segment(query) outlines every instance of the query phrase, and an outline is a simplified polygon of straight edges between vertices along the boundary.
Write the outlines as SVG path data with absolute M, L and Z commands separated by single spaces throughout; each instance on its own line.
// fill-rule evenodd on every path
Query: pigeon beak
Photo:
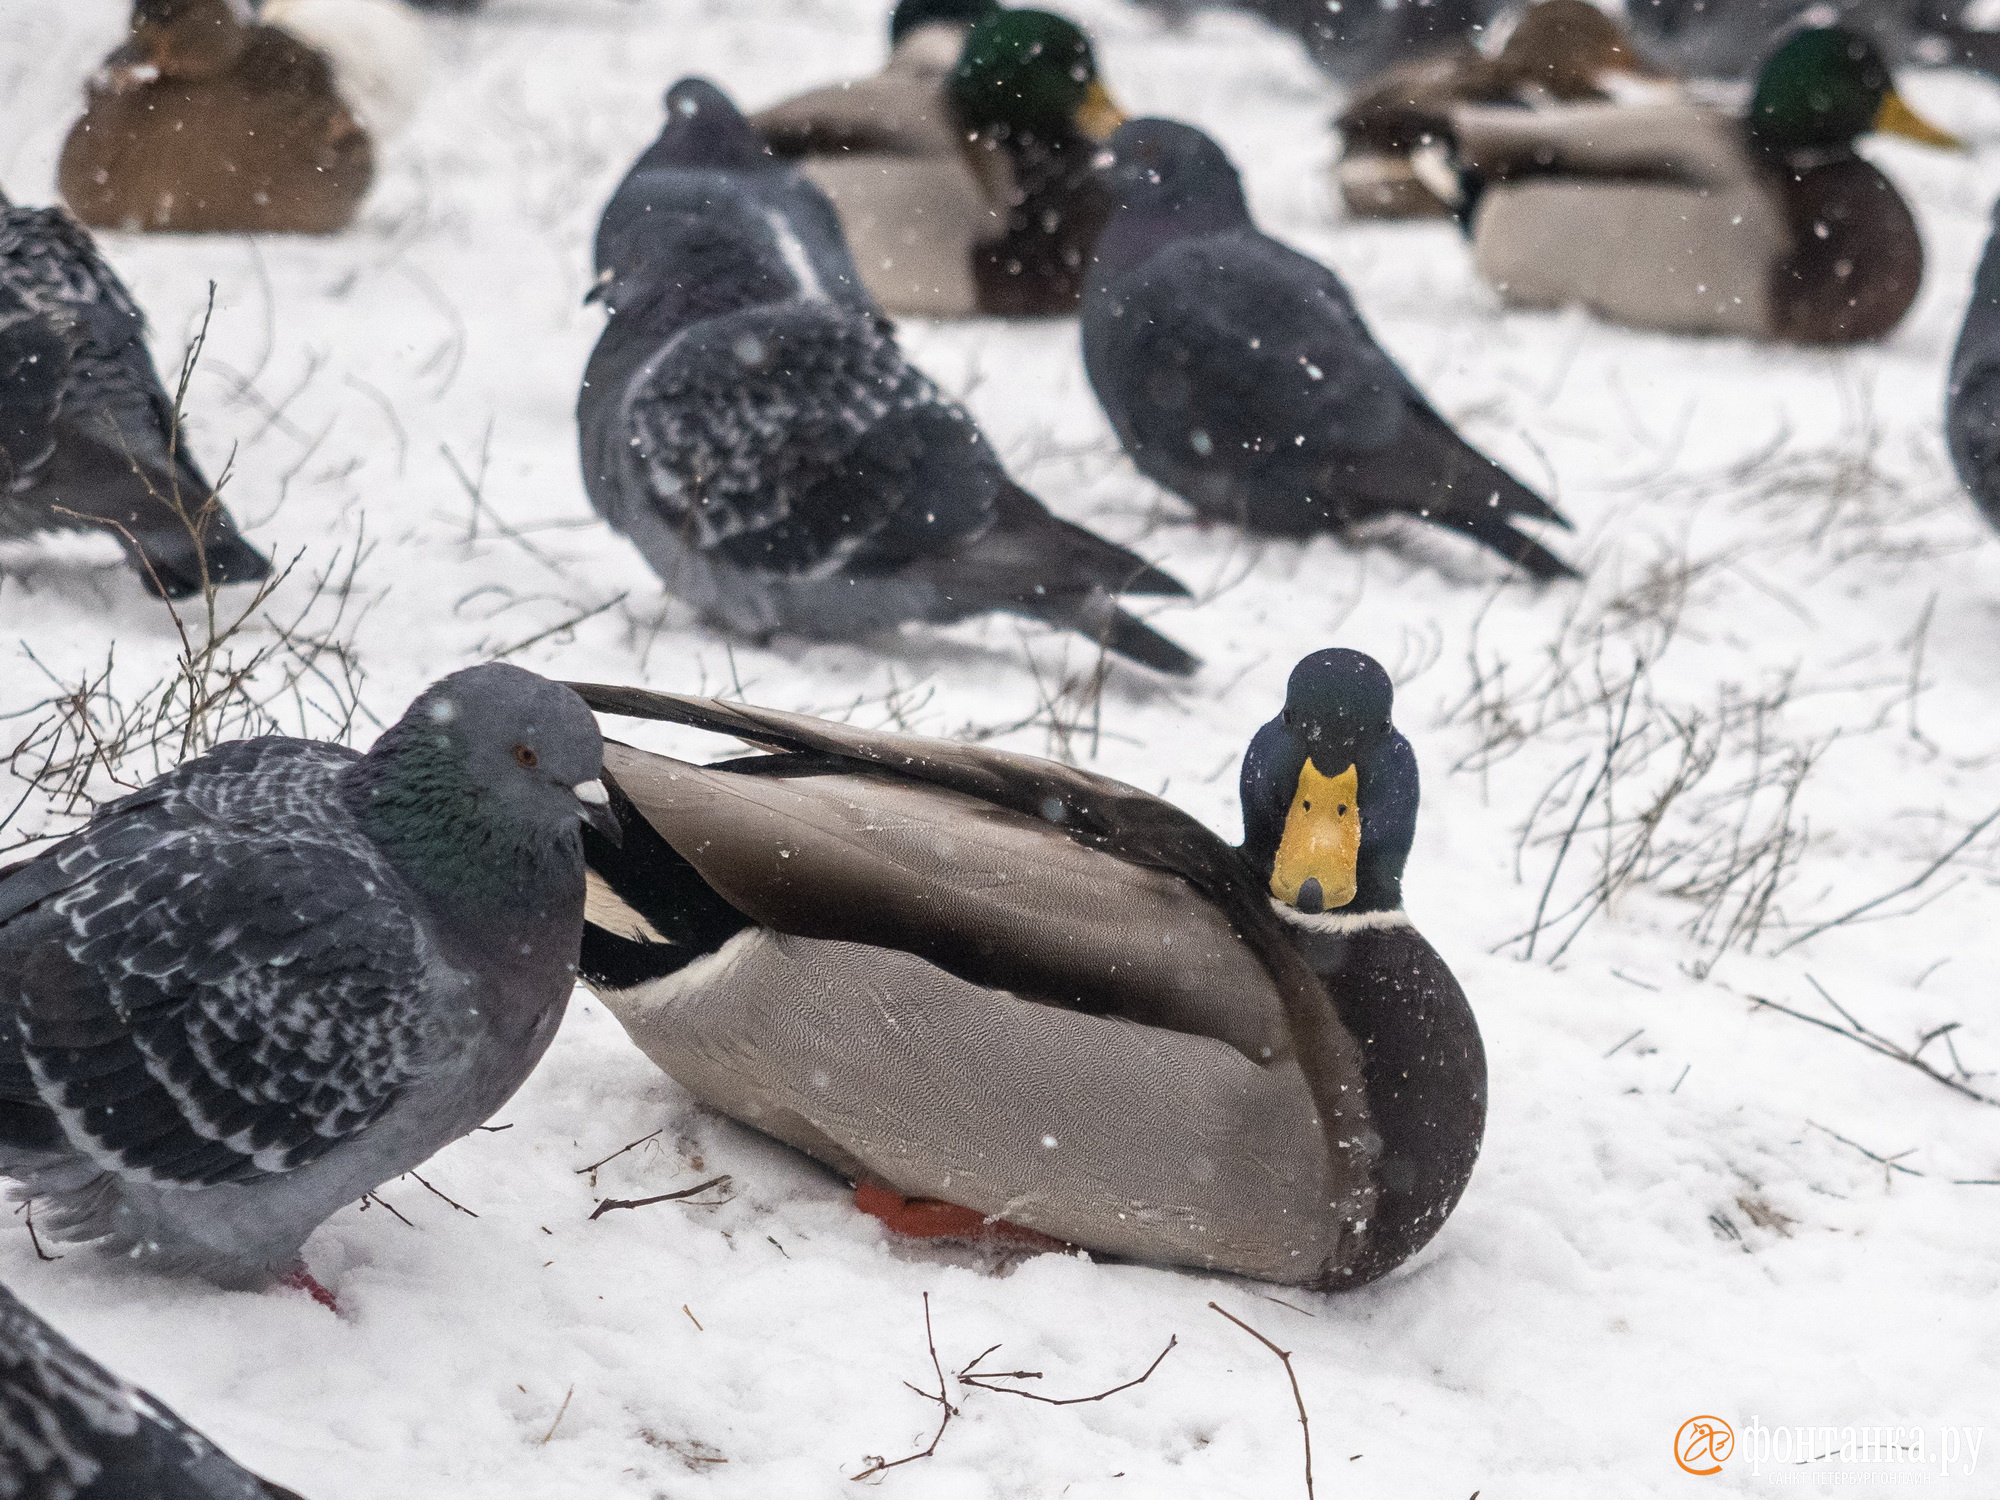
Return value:
M 584 298 L 584 306 L 604 300 L 615 278 L 615 270 L 608 268 L 598 274 Z
M 579 817 L 588 825 L 606 838 L 615 846 L 622 846 L 622 828 L 617 814 L 611 805 L 610 795 L 602 780 L 593 779 L 576 785 L 572 789 L 580 804 Z

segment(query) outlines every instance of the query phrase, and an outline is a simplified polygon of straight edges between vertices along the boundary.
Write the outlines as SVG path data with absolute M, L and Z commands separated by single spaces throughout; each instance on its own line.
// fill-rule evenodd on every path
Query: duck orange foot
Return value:
M 907 1198 L 881 1185 L 864 1182 L 855 1186 L 854 1203 L 859 1210 L 882 1221 L 893 1232 L 913 1238 L 943 1238 L 999 1243 L 1038 1250 L 1065 1250 L 1067 1243 L 1028 1227 L 986 1217 L 974 1210 L 934 1198 Z

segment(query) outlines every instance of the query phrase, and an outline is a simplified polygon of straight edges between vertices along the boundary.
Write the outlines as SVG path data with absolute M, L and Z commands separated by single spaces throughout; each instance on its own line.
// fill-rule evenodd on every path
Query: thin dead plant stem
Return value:
M 1315 1494 L 1311 1438 L 1308 1415 L 1292 1360 L 1291 1352 L 1282 1349 L 1268 1337 L 1211 1300 L 1208 1307 L 1250 1335 L 1277 1356 L 1283 1366 L 1291 1388 L 1301 1429 L 1304 1458 L 1304 1484 L 1307 1500 L 1314 1500 Z

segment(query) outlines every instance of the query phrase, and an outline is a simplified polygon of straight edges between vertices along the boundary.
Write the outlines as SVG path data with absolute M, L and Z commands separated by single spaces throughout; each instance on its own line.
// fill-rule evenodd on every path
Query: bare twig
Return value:
M 1812 926 L 1774 951 L 1774 957 L 1827 931 L 1850 922 L 1886 903 L 1921 887 L 2000 818 L 2000 806 L 1993 811 L 1979 821 L 1960 839 L 1916 876 L 1893 889 L 1853 908 L 1839 916 Z
M 556 1430 L 567 1411 L 574 1393 L 574 1388 L 572 1384 L 566 1391 L 562 1402 L 554 1419 L 540 1441 L 540 1445 L 547 1445 L 554 1436 Z
M 480 1217 L 477 1213 L 457 1202 L 436 1188 L 418 1173 L 412 1171 L 407 1174 L 419 1183 L 424 1189 L 448 1204 L 453 1210 L 474 1218 Z
M 1289 1380 L 1301 1427 L 1304 1452 L 1304 1480 L 1307 1500 L 1312 1500 L 1315 1494 L 1313 1477 L 1312 1450 L 1308 1417 L 1290 1352 L 1282 1349 L 1266 1336 L 1247 1323 L 1211 1301 L 1208 1307 L 1256 1339 L 1280 1359 Z
M 922 1295 L 927 1346 L 938 1386 L 936 1394 L 907 1387 L 925 1398 L 938 1403 L 942 1411 L 939 1423 L 926 1447 L 898 1459 L 888 1460 L 878 1455 L 868 1455 L 867 1467 L 852 1477 L 854 1483 L 871 1478 L 893 1468 L 932 1457 L 951 1421 L 959 1412 L 949 1399 L 949 1389 L 935 1343 L 928 1292 Z
M 1145 1383 L 1160 1366 L 1177 1343 L 1177 1336 L 1170 1336 L 1168 1342 L 1143 1373 L 1136 1377 L 1092 1395 L 1067 1398 L 1052 1398 L 1035 1392 L 987 1383 L 995 1379 L 1043 1379 L 1041 1371 L 977 1371 L 978 1364 L 1001 1346 L 994 1344 L 957 1373 L 956 1377 L 961 1385 L 1013 1395 L 1052 1406 L 1065 1406 L 1098 1402 Z
M 1959 1077 L 1954 1077 L 1935 1068 L 1919 1055 L 1923 1047 L 1942 1036 L 1950 1046 L 1950 1032 L 1960 1024 L 1953 1022 L 1933 1030 L 1921 1038 L 1917 1050 L 1903 1048 L 1859 1022 L 1808 974 L 1807 979 L 1848 1021 L 1848 1027 L 1841 1027 L 1761 996 L 1745 995 L 1753 1004 L 1776 1011 L 1857 1043 L 1871 1051 L 1905 1064 L 1965 1097 L 1992 1107 L 2000 1107 L 2000 1100 L 1972 1088 Z
M 575 1175 L 583 1175 L 593 1173 L 611 1161 L 659 1137 L 665 1132 L 664 1127 L 623 1146 L 606 1157 L 585 1167 L 575 1169 Z
M 666 1202 L 687 1200 L 708 1189 L 726 1186 L 732 1180 L 729 1174 L 721 1174 L 695 1186 L 674 1192 L 638 1199 L 604 1199 L 599 1202 L 588 1221 L 594 1221 L 608 1212 L 624 1209 L 634 1209 Z M 696 1204 L 690 1206 L 719 1206 L 730 1199 L 723 1199 L 716 1202 Z

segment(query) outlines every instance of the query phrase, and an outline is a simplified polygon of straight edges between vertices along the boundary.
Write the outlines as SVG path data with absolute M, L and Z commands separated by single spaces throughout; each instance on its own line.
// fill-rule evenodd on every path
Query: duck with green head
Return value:
M 619 688 L 579 687 L 598 711 L 672 721 L 739 737 L 771 753 L 703 767 L 611 743 L 606 760 L 624 843 L 590 842 L 589 929 L 580 971 L 641 1048 L 700 1101 L 812 1156 L 856 1185 L 856 1204 L 906 1233 L 979 1235 L 1008 1227 L 1109 1255 L 1341 1291 L 1381 1277 L 1432 1239 L 1466 1187 L 1483 1134 L 1487 1077 L 1477 1023 L 1456 980 L 1402 911 L 1401 882 L 1419 803 L 1415 755 L 1392 723 L 1390 679 L 1370 657 L 1332 649 L 1308 656 L 1292 673 L 1283 712 L 1255 736 L 1242 770 L 1245 841 L 1239 850 L 1158 797 L 1078 769 L 990 748 L 883 733 L 745 706 Z
M 867 287 L 887 312 L 918 316 L 1039 316 L 1072 311 L 1080 293 L 1082 270 L 1109 205 L 1090 165 L 1098 145 L 1123 120 L 1099 79 L 1088 39 L 1071 21 L 1042 10 L 1006 10 L 989 0 L 902 0 L 891 17 L 892 58 L 877 78 L 817 91 L 755 115 L 752 121 L 777 155 L 791 159 L 833 200 Z
M 1481 274 L 1510 302 L 1534 307 L 1580 303 L 1610 320 L 1640 327 L 1818 344 L 1877 339 L 1896 327 L 1921 286 L 1924 250 L 1909 208 L 1884 174 L 1855 150 L 1858 137 L 1876 131 L 1951 149 L 1958 140 L 1921 119 L 1902 101 L 1874 44 L 1844 27 L 1814 27 L 1792 33 L 1762 64 L 1748 113 L 1738 118 L 1692 102 L 1640 106 L 1580 105 L 1544 111 L 1462 108 L 1451 116 L 1460 165 L 1476 192 L 1466 212 Z

